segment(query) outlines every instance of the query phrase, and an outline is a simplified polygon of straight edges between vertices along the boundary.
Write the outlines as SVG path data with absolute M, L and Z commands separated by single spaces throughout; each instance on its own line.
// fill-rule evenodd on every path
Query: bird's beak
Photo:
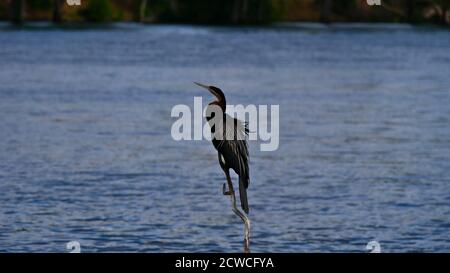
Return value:
M 209 88 L 211 87 L 197 82 L 194 82 L 195 84 L 206 89 L 212 94 L 216 97 L 218 97 L 216 93 L 213 89 Z
M 209 90 L 209 86 L 196 82 L 194 82 L 195 84 L 199 86 L 207 89 L 208 90 Z

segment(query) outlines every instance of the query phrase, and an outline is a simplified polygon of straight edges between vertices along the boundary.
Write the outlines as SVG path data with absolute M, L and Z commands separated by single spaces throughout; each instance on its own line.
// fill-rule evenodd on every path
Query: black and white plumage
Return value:
M 206 118 L 211 128 L 212 143 L 218 152 L 218 157 L 220 165 L 226 176 L 227 180 L 231 182 L 229 169 L 233 169 L 235 173 L 239 176 L 239 194 L 242 209 L 248 214 L 249 210 L 247 195 L 247 189 L 249 185 L 249 168 L 248 163 L 249 159 L 249 155 L 246 137 L 249 131 L 246 123 L 232 117 L 225 113 L 226 107 L 226 101 L 224 93 L 218 88 L 214 86 L 209 86 L 197 83 L 196 84 L 209 90 L 216 98 L 218 99 L 208 104 L 206 111 Z M 215 113 L 222 115 L 215 119 Z

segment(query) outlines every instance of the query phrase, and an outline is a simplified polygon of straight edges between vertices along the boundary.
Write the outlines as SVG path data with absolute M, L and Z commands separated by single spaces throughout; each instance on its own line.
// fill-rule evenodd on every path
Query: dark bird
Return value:
M 225 96 L 221 89 L 214 86 L 209 86 L 194 82 L 198 85 L 210 91 L 217 99 L 209 103 L 206 109 L 206 118 L 211 128 L 212 142 L 215 148 L 218 152 L 218 157 L 220 165 L 226 176 L 229 187 L 228 191 L 224 191 L 224 194 L 234 194 L 232 183 L 230 176 L 230 169 L 233 169 L 235 173 L 239 176 L 239 191 L 241 206 L 244 211 L 248 214 L 249 210 L 247 195 L 247 190 L 249 183 L 249 168 L 248 164 L 249 156 L 246 138 L 249 132 L 247 124 L 237 119 L 232 117 L 225 113 L 226 107 L 226 101 Z M 219 119 L 213 119 L 217 109 L 221 110 Z

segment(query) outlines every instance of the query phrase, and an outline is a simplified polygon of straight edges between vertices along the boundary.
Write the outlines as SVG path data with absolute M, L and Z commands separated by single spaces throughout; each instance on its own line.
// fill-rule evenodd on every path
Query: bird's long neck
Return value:
M 220 99 L 212 102 L 208 105 L 216 105 L 220 107 L 222 110 L 224 114 L 226 110 L 226 101 L 224 97 L 223 99 Z
M 226 104 L 225 100 L 221 100 L 219 101 L 214 101 L 208 104 L 207 111 L 206 109 L 207 114 L 207 118 L 206 116 L 207 121 L 209 121 L 215 116 L 211 114 L 214 112 L 213 108 L 214 106 L 218 106 L 220 107 L 222 111 L 222 115 L 225 115 L 226 108 Z M 216 110 L 217 112 L 217 109 Z

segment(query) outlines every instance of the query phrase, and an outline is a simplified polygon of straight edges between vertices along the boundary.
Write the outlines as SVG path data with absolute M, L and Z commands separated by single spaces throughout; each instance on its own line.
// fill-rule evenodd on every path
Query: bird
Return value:
M 223 190 L 225 195 L 234 194 L 233 186 L 230 174 L 230 168 L 239 176 L 239 193 L 241 206 L 245 213 L 249 214 L 249 208 L 247 194 L 247 190 L 250 181 L 249 176 L 249 157 L 248 146 L 246 138 L 249 132 L 248 124 L 225 113 L 226 109 L 226 99 L 223 91 L 219 88 L 214 86 L 210 86 L 196 82 L 193 82 L 197 85 L 206 89 L 215 96 L 215 100 L 209 103 L 206 109 L 206 119 L 211 128 L 211 139 L 214 146 L 218 153 L 218 158 L 220 166 L 225 174 L 228 184 L 228 191 Z M 213 119 L 217 109 L 221 116 L 219 116 L 219 122 L 215 123 Z

